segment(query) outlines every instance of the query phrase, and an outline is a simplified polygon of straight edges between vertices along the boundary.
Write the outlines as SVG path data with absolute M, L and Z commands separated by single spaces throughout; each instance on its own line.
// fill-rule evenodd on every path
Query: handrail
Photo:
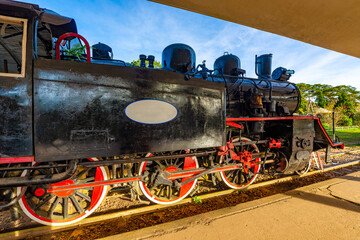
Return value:
M 76 33 L 66 33 L 62 35 L 58 38 L 58 39 L 55 46 L 56 56 L 56 60 L 60 60 L 60 51 L 59 46 L 63 39 L 67 38 L 68 37 L 76 37 L 82 40 L 84 43 L 86 47 L 87 57 L 87 62 L 91 63 L 90 50 L 90 46 L 86 39 L 82 36 Z

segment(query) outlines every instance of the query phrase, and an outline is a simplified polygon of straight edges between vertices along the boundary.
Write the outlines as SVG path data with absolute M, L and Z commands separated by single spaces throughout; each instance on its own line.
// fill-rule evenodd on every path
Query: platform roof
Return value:
M 360 0 L 149 0 L 152 1 L 206 15 L 247 26 L 287 37 L 332 50 L 360 58 Z

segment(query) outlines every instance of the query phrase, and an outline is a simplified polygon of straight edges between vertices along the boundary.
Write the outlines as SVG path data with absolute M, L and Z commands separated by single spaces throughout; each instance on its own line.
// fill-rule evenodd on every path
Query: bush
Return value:
M 328 123 L 322 123 L 323 127 L 326 129 L 332 129 L 332 125 L 331 125 Z
M 356 112 L 353 116 L 353 123 L 354 125 L 358 125 L 359 127 L 360 123 L 360 112 Z
M 344 126 L 352 126 L 353 124 L 353 119 L 348 117 L 347 115 L 342 115 L 338 123 L 339 125 Z

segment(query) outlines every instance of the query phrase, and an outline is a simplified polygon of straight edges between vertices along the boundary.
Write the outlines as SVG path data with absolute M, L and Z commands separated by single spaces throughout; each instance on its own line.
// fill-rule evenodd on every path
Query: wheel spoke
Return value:
M 59 203 L 60 199 L 61 198 L 57 197 L 56 198 L 51 207 L 48 213 L 48 217 L 51 217 L 52 216 L 54 211 L 55 211 L 56 208 Z
M 90 177 L 83 179 L 79 180 L 79 182 L 88 182 L 96 180 L 95 179 L 95 177 Z
M 151 201 L 155 203 L 161 204 L 165 204 L 172 203 L 179 201 L 188 195 L 196 184 L 196 180 L 193 181 L 182 186 L 178 189 L 175 186 L 174 182 L 183 182 L 183 179 L 171 180 L 173 181 L 170 185 L 170 182 L 166 182 L 166 184 L 153 184 L 155 183 L 165 181 L 162 171 L 170 172 L 174 172 L 198 167 L 198 163 L 196 157 L 193 157 L 190 162 L 190 159 L 182 158 L 172 158 L 154 161 L 150 162 L 150 161 L 142 163 L 139 168 L 139 176 L 144 175 L 145 173 L 149 175 L 148 180 L 140 182 L 140 188 L 144 195 Z M 180 154 L 181 150 L 173 153 L 169 152 L 162 153 L 157 156 L 166 156 L 170 154 Z M 185 161 L 187 161 L 186 168 L 184 168 Z
M 160 161 L 155 160 L 154 162 L 160 166 L 161 168 L 165 168 L 165 166 L 160 163 Z
M 33 188 L 29 188 L 19 201 L 21 208 L 27 216 L 39 223 L 47 225 L 57 226 L 75 223 L 76 222 L 89 215 L 99 206 L 99 204 L 103 199 L 104 194 L 106 194 L 107 188 L 103 186 L 98 186 L 94 192 L 94 187 L 89 187 L 78 190 L 78 189 L 47 193 L 42 197 L 36 196 Z M 72 178 L 45 186 L 51 188 L 75 185 L 85 181 L 86 182 L 95 181 L 95 176 L 97 181 L 104 181 L 108 179 L 106 172 L 105 167 L 96 167 L 94 168 L 80 168 Z M 59 172 L 63 172 L 67 169 L 64 167 L 58 167 L 58 164 L 63 164 L 63 161 L 51 165 L 51 171 L 47 171 L 43 169 L 37 169 L 34 171 L 25 170 L 21 175 L 32 177 L 43 174 L 47 175 Z M 17 189 L 18 192 L 23 189 L 19 186 Z
M 45 198 L 41 200 L 40 199 L 40 203 L 36 205 L 34 209 L 35 211 L 39 209 L 41 207 L 46 203 L 50 201 L 54 196 L 55 195 L 50 195 Z
M 244 172 L 242 172 L 242 174 L 244 177 L 245 183 L 248 183 L 249 182 L 248 175 Z
M 90 171 L 90 168 L 88 168 L 84 170 L 79 173 L 74 179 L 74 181 L 77 181 L 78 180 L 83 176 Z
M 255 175 L 251 169 L 248 170 L 248 175 L 250 178 L 250 179 Z
M 162 186 L 159 192 L 158 196 L 161 197 L 161 195 L 164 191 L 165 187 L 163 186 Z
M 179 158 L 176 158 L 176 160 L 174 164 L 174 167 L 175 165 L 178 169 L 179 166 L 177 165 L 179 160 Z
M 63 218 L 66 219 L 68 218 L 68 197 L 64 197 L 63 200 Z
M 84 212 L 84 210 L 80 205 L 76 198 L 72 195 L 71 194 L 70 198 L 73 204 L 77 210 L 80 214 Z
M 231 182 L 236 183 L 238 179 L 238 183 L 240 181 L 239 178 L 239 173 L 235 171 L 234 172 L 233 176 L 234 174 L 234 176 L 231 181 Z
M 152 192 L 154 190 L 155 186 L 154 184 L 153 186 L 149 188 L 149 192 Z M 148 186 L 150 185 L 149 183 Z
M 243 169 L 239 169 L 236 173 L 227 171 L 221 172 L 220 171 L 220 175 L 226 185 L 234 189 L 240 189 L 246 187 L 256 179 L 260 166 L 255 165 L 248 169 L 246 174 Z M 235 147 L 234 152 L 239 155 L 243 152 L 247 151 L 253 154 L 259 153 L 259 150 L 255 144 L 246 144 Z M 227 165 L 233 163 L 237 164 L 241 161 L 233 160 L 229 160 L 223 155 L 220 160 L 220 164 Z M 233 137 L 235 143 L 241 141 L 245 143 L 252 140 L 243 137 L 239 138 Z M 261 158 L 254 158 L 248 163 L 255 164 L 259 162 Z M 244 166 L 245 168 L 245 163 Z
M 234 175 L 235 171 L 234 169 L 233 171 L 229 171 L 229 172 L 226 176 L 226 178 L 229 178 Z
M 84 199 L 88 201 L 89 202 L 91 202 L 91 198 L 83 193 L 79 191 L 75 191 L 75 194 Z
M 172 196 L 172 191 L 171 186 L 168 186 L 168 199 L 171 200 Z

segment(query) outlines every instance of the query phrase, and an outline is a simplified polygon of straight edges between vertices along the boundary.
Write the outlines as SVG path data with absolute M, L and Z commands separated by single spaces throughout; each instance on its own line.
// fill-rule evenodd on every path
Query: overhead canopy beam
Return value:
M 360 58 L 360 0 L 149 0 L 152 1 L 206 15 L 247 26 L 291 38 L 325 48 Z

